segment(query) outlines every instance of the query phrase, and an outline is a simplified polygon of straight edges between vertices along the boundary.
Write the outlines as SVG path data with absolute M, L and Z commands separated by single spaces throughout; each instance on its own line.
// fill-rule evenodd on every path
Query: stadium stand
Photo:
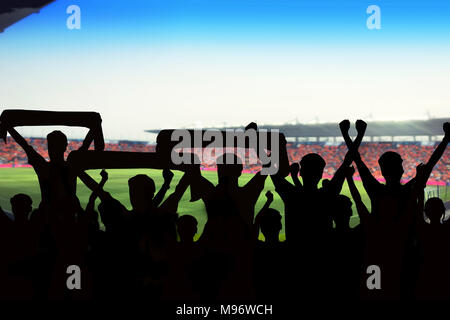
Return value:
M 298 305 L 298 296 L 320 301 L 344 301 L 394 299 L 449 299 L 450 274 L 435 270 L 449 270 L 450 258 L 446 251 L 450 238 L 450 222 L 443 220 L 447 206 L 439 196 L 425 197 L 427 181 L 431 178 L 437 184 L 447 180 L 448 155 L 445 151 L 450 140 L 450 121 L 443 124 L 444 137 L 436 147 L 434 142 L 361 142 L 367 124 L 359 119 L 355 125 L 359 134 L 353 141 L 348 134 L 349 120 L 344 120 L 339 124 L 346 146 L 338 142 L 280 144 L 282 155 L 288 154 L 291 163 L 301 159 L 302 182 L 295 176 L 287 178 L 284 174 L 272 174 L 270 178 L 283 204 L 283 212 L 273 206 L 274 194 L 267 190 L 263 207 L 257 213 L 256 206 L 265 187 L 267 176 L 255 173 L 242 187 L 239 180 L 243 167 L 233 165 L 237 155 L 245 158 L 247 170 L 253 171 L 258 167 L 254 151 L 234 148 L 190 150 L 203 156 L 203 170 L 213 170 L 217 158 L 217 185 L 198 172 L 197 166 L 189 166 L 175 186 L 171 185 L 174 173 L 166 168 L 161 172 L 163 183 L 157 191 L 155 180 L 146 174 L 140 173 L 127 180 L 130 211 L 111 189 L 103 189 L 109 178 L 107 170 L 100 171 L 100 182 L 85 171 L 76 174 L 91 192 L 88 203 L 82 207 L 68 164 L 63 160 L 68 140 L 58 131 L 50 133 L 46 139 L 31 139 L 27 141 L 11 127 L 7 130 L 28 154 L 28 159 L 10 139 L 1 152 L 2 158 L 19 166 L 32 164 L 40 183 L 41 200 L 37 208 L 33 209 L 33 198 L 21 190 L 9 199 L 13 219 L 0 208 L 0 299 L 19 299 L 28 298 L 75 301 L 92 298 L 158 302 L 163 301 L 280 301 Z M 108 141 L 106 150 L 156 152 L 156 147 L 144 142 Z M 190 202 L 203 201 L 201 209 L 191 216 L 179 203 L 190 187 Z M 357 167 L 370 204 L 370 209 L 354 181 L 355 169 L 351 163 Z M 280 160 L 279 172 L 298 172 L 299 167 Z M 68 151 L 88 146 L 89 136 L 86 142 L 70 141 Z M 172 150 L 173 145 L 158 141 L 158 155 L 166 156 L 159 150 Z M 108 164 L 101 152 L 90 152 L 100 162 L 98 168 Z M 199 218 L 203 211 L 206 221 L 197 241 Z M 360 224 L 351 227 L 354 203 Z M 341 193 L 345 179 L 353 200 Z M 402 184 L 401 176 L 407 179 L 414 176 L 412 183 Z M 279 241 L 284 222 L 285 241 Z M 324 174 L 333 179 L 319 183 Z M 381 173 L 377 162 L 381 153 Z M 51 159 L 48 163 L 42 158 L 49 155 Z M 380 183 L 381 176 L 386 179 L 386 184 Z M 258 239 L 261 231 L 265 241 Z M 101 201 L 96 210 L 96 198 Z
M 376 178 L 382 181 L 382 177 L 377 161 L 381 154 L 389 150 L 395 151 L 401 155 L 404 161 L 403 166 L 405 171 L 403 179 L 408 180 L 414 177 L 416 165 L 421 162 L 425 163 L 439 142 L 426 143 L 422 142 L 363 142 L 360 149 L 361 155 Z M 318 153 L 324 158 L 327 164 L 324 173 L 324 179 L 334 175 L 335 170 L 344 157 L 347 150 L 345 143 L 341 143 L 330 145 L 325 142 L 306 142 L 295 147 L 291 144 L 288 144 L 288 154 L 290 162 L 298 162 L 302 156 L 308 153 Z M 19 167 L 28 166 L 25 152 L 15 143 L 13 139 L 8 138 L 7 143 L 0 151 L 0 166 L 7 167 Z M 117 151 L 150 152 L 155 152 L 155 145 L 151 145 L 144 142 L 128 141 L 107 142 L 104 150 Z M 449 171 L 450 159 L 448 150 L 443 156 L 433 171 L 429 180 L 429 184 L 449 184 L 450 180 Z M 203 155 L 202 169 L 207 170 L 216 170 L 215 159 L 217 155 L 213 152 L 201 152 L 201 150 L 194 150 L 197 155 Z M 48 159 L 46 140 L 41 138 L 30 138 L 27 139 L 36 150 Z M 245 171 L 250 172 L 254 172 L 260 169 L 260 165 L 251 165 L 250 163 L 256 162 L 254 153 L 246 151 L 245 158 L 254 161 L 246 161 Z M 82 141 L 74 140 L 70 140 L 67 150 L 66 155 L 71 151 L 78 149 L 81 145 Z M 355 179 L 360 178 L 356 172 Z

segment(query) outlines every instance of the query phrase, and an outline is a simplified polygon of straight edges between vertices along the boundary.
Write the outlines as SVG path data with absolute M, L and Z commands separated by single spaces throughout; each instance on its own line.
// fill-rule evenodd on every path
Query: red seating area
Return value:
M 360 148 L 360 152 L 363 159 L 377 179 L 382 179 L 381 173 L 377 161 L 381 154 L 389 150 L 397 152 L 401 155 L 404 161 L 403 166 L 405 171 L 403 179 L 408 180 L 415 176 L 415 166 L 421 162 L 426 163 L 433 151 L 436 147 L 437 143 L 432 146 L 422 146 L 418 143 L 383 143 L 375 142 L 373 143 L 363 143 Z M 332 176 L 342 161 L 347 151 L 347 147 L 343 144 L 336 146 L 332 146 L 318 143 L 312 144 L 301 144 L 298 148 L 288 147 L 288 154 L 290 162 L 298 162 L 303 155 L 314 152 L 320 154 L 325 160 L 327 164 L 324 171 L 324 177 Z M 0 164 L 17 167 L 27 165 L 27 159 L 24 152 L 12 139 L 8 137 L 7 144 L 1 143 L 0 156 Z M 117 143 L 106 143 L 105 150 L 118 151 L 149 152 L 155 152 L 155 146 L 137 142 L 120 141 Z M 450 182 L 448 170 L 450 163 L 449 151 L 447 150 L 433 171 L 430 178 L 429 182 L 434 183 L 439 182 L 448 183 Z M 45 139 L 32 138 L 27 140 L 39 153 L 47 157 L 47 147 Z M 207 170 L 214 170 L 216 166 L 214 160 L 217 155 L 209 152 L 203 154 L 202 167 Z M 69 141 L 68 152 L 78 149 L 82 142 L 73 140 Z M 247 160 L 245 167 L 246 171 L 254 171 L 259 170 L 260 166 L 256 165 L 250 165 Z M 256 160 L 256 154 L 251 151 L 249 159 Z M 201 154 L 201 150 L 196 150 L 197 155 Z M 249 153 L 245 152 L 246 158 L 248 158 Z
M 27 165 L 27 158 L 25 153 L 12 138 L 8 137 L 6 146 L 2 141 L 0 152 L 0 164 L 10 164 L 13 166 L 22 166 Z M 117 143 L 105 143 L 105 150 L 114 151 L 150 152 L 155 152 L 155 146 L 148 145 L 144 143 L 130 142 L 119 142 Z M 31 139 L 26 139 L 31 146 L 48 160 L 47 147 L 46 139 L 30 138 Z M 76 150 L 82 145 L 82 141 L 69 140 L 68 147 L 65 155 L 67 156 L 72 150 Z
M 403 179 L 408 180 L 414 177 L 417 164 L 427 162 L 438 143 L 432 146 L 421 146 L 420 144 L 402 143 L 363 143 L 359 150 L 362 158 L 371 171 L 378 180 L 383 180 L 378 163 L 379 158 L 385 151 L 394 151 L 400 154 L 403 160 L 404 175 Z M 324 176 L 332 176 L 341 163 L 347 151 L 347 147 L 343 144 L 336 146 L 331 146 L 315 144 L 309 144 L 294 148 L 289 148 L 288 153 L 290 161 L 299 161 L 303 155 L 313 152 L 321 155 L 326 160 L 326 166 L 324 172 Z M 432 172 L 430 177 L 429 182 L 441 182 L 448 183 L 450 182 L 448 170 L 450 163 L 450 159 L 449 150 L 446 151 Z M 359 178 L 358 171 L 354 175 Z

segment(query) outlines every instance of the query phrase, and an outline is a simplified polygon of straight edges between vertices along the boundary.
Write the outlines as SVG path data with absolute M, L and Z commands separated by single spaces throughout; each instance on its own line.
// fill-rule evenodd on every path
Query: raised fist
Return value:
M 339 123 L 339 125 L 341 132 L 348 132 L 350 128 L 350 121 L 347 119 L 344 120 Z
M 421 163 L 417 165 L 416 168 L 416 174 L 417 176 L 421 176 L 424 172 L 425 166 L 423 163 Z
M 362 120 L 357 120 L 355 126 L 358 133 L 359 135 L 361 132 L 363 135 L 367 127 L 367 123 Z
M 254 122 L 252 122 L 245 127 L 245 131 L 250 129 L 254 129 L 256 132 L 258 129 L 257 124 Z
M 420 164 L 416 166 L 416 180 L 420 187 L 425 187 L 426 181 L 426 166 L 422 163 L 420 163 Z
M 108 179 L 108 175 L 107 171 L 103 169 L 100 173 L 100 175 L 102 179 L 103 180 L 107 181 Z
M 449 138 L 450 136 L 450 124 L 449 122 L 445 122 L 443 125 L 443 129 L 446 137 Z
M 162 174 L 165 182 L 170 182 L 172 179 L 174 175 L 171 171 L 170 169 L 163 169 L 163 170 Z
M 271 191 L 267 191 L 265 195 L 268 201 L 271 202 L 273 201 L 273 193 Z

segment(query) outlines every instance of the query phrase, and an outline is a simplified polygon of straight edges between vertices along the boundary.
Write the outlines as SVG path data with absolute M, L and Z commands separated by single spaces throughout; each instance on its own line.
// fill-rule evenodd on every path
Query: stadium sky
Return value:
M 19 108 L 57 110 L 96 110 L 102 114 L 105 137 L 109 139 L 149 139 L 144 129 L 244 125 L 252 120 L 264 124 L 278 124 L 297 121 L 306 123 L 338 121 L 344 118 L 374 120 L 400 120 L 450 116 L 450 2 L 446 0 L 408 1 L 286 0 L 57 0 L 51 4 L 0 33 L 0 86 L 1 108 Z M 81 8 L 81 30 L 68 30 L 66 8 L 73 3 Z M 369 30 L 366 25 L 368 5 L 378 5 L 381 10 L 381 30 Z M 43 128 L 21 129 L 26 135 L 39 135 Z M 68 136 L 77 137 L 78 131 L 70 129 Z

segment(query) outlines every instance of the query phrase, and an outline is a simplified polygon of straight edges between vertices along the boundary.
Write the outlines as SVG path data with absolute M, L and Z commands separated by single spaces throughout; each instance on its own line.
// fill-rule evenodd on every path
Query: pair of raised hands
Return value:
M 355 124 L 355 129 L 356 127 L 358 137 L 355 141 L 356 145 L 351 140 L 348 133 L 350 128 L 350 121 L 346 119 L 340 122 L 339 125 L 342 134 L 350 152 L 345 157 L 351 157 L 354 159 L 360 155 L 357 150 L 367 128 L 367 124 L 365 121 L 358 119 Z M 355 174 L 355 169 L 352 165 L 345 168 L 345 177 L 350 178 Z
M 355 127 L 358 133 L 358 135 L 360 134 L 364 134 L 367 127 L 367 123 L 365 121 L 361 120 L 357 120 L 355 124 Z M 348 132 L 350 128 L 350 122 L 347 118 L 339 123 L 339 126 L 342 133 L 348 133 Z

